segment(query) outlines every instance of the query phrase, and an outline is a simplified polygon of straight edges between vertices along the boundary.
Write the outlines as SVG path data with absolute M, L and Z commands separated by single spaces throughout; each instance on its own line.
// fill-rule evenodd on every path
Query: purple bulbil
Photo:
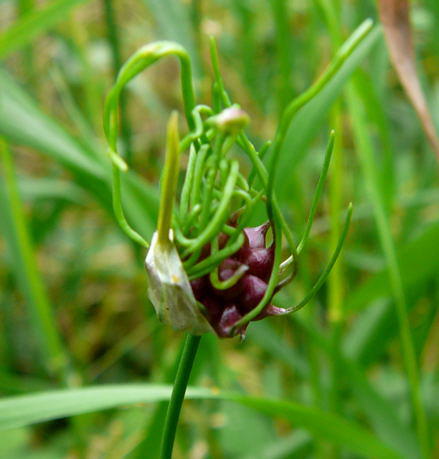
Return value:
M 219 281 L 226 281 L 243 265 L 247 266 L 247 270 L 237 283 L 230 288 L 221 290 L 214 288 L 211 283 L 208 275 L 190 282 L 196 299 L 204 306 L 206 317 L 220 338 L 230 337 L 239 334 L 244 337 L 246 326 L 234 331 L 234 325 L 246 314 L 255 308 L 264 296 L 273 267 L 274 259 L 274 246 L 266 247 L 266 235 L 270 226 L 268 222 L 260 226 L 244 229 L 245 241 L 242 247 L 234 254 L 221 263 L 218 270 Z M 286 310 L 272 305 L 269 303 L 254 320 L 260 320 L 268 316 L 285 314 Z

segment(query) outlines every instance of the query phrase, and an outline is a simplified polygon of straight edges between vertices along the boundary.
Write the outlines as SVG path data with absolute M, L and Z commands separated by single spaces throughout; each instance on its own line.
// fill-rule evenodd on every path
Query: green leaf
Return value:
M 0 58 L 4 58 L 12 52 L 30 43 L 38 35 L 47 31 L 66 16 L 72 7 L 87 1 L 88 0 L 59 0 L 55 2 L 51 1 L 47 2 L 47 6 L 41 9 L 33 10 L 23 16 L 0 36 Z
M 0 429 L 10 429 L 48 420 L 71 416 L 103 409 L 107 409 L 135 403 L 155 402 L 170 399 L 171 387 L 166 385 L 130 384 L 115 385 L 100 386 L 78 389 L 69 389 L 8 398 L 0 401 Z M 214 398 L 232 401 L 251 408 L 270 416 L 285 418 L 297 427 L 302 427 L 318 437 L 322 438 L 368 457 L 380 457 L 393 458 L 399 457 L 394 451 L 381 442 L 372 434 L 355 424 L 336 415 L 319 410 L 315 408 L 284 401 L 252 397 L 244 395 L 229 393 L 221 393 L 203 388 L 188 388 L 186 399 L 205 399 Z
M 0 400 L 0 430 L 15 428 L 55 419 L 136 403 L 155 402 L 170 399 L 172 387 L 164 385 L 130 384 L 124 385 L 112 385 L 53 391 L 15 397 Z M 214 398 L 213 392 L 207 389 L 195 388 L 189 388 L 185 398 Z

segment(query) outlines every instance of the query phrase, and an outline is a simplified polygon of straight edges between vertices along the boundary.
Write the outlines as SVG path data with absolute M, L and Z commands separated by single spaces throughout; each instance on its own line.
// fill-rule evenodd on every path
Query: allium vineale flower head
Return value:
M 279 290 L 294 278 L 297 271 L 299 257 L 306 244 L 329 165 L 335 135 L 331 133 L 321 173 L 303 234 L 297 245 L 274 192 L 276 166 L 288 127 L 296 112 L 320 91 L 367 32 L 359 29 L 321 78 L 306 92 L 291 102 L 282 116 L 273 141 L 256 147 L 244 131 L 251 118 L 236 104 L 232 103 L 221 78 L 215 44 L 210 42 L 214 77 L 212 95 L 212 106 L 195 104 L 190 58 L 184 48 L 174 42 L 156 42 L 142 48 L 133 55 L 122 68 L 106 102 L 104 124 L 113 170 L 113 203 L 115 215 L 121 227 L 130 238 L 148 249 L 145 263 L 148 281 L 148 295 L 160 319 L 176 329 L 198 334 L 213 331 L 220 337 L 244 336 L 249 322 L 296 311 L 311 299 L 325 281 L 340 252 L 349 226 L 351 206 L 337 247 L 312 288 L 298 304 L 286 309 L 275 306 L 274 297 Z M 121 198 L 120 173 L 128 168 L 117 151 L 119 99 L 124 86 L 138 74 L 160 59 L 172 55 L 180 61 L 183 104 L 188 128 L 184 137 L 180 136 L 177 112 L 171 115 L 167 130 L 166 161 L 162 176 L 158 226 L 150 244 L 130 226 L 124 215 Z M 249 226 L 257 211 L 261 220 L 259 226 Z M 187 154 L 187 165 L 181 173 L 180 157 Z M 264 204 L 265 216 L 261 216 L 260 202 Z M 251 171 L 242 165 L 251 163 Z

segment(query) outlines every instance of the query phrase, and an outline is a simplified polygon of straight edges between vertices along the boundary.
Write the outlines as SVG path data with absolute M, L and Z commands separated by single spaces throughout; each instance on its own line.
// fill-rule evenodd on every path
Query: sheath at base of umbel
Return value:
M 145 260 L 145 265 L 148 281 L 148 296 L 153 305 L 160 320 L 170 325 L 173 329 L 188 332 L 195 335 L 199 335 L 214 331 L 202 313 L 193 293 L 187 276 L 173 242 L 169 242 L 166 246 L 158 244 L 157 231 L 153 236 L 151 244 Z

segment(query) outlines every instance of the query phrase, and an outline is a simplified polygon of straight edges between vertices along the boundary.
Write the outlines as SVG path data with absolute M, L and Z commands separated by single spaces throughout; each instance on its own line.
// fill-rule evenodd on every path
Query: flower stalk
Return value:
M 178 367 L 174 382 L 173 389 L 166 416 L 162 438 L 160 459 L 171 459 L 179 417 L 186 390 L 194 361 L 199 345 L 201 337 L 189 334 L 186 337 L 185 345 L 183 351 Z

